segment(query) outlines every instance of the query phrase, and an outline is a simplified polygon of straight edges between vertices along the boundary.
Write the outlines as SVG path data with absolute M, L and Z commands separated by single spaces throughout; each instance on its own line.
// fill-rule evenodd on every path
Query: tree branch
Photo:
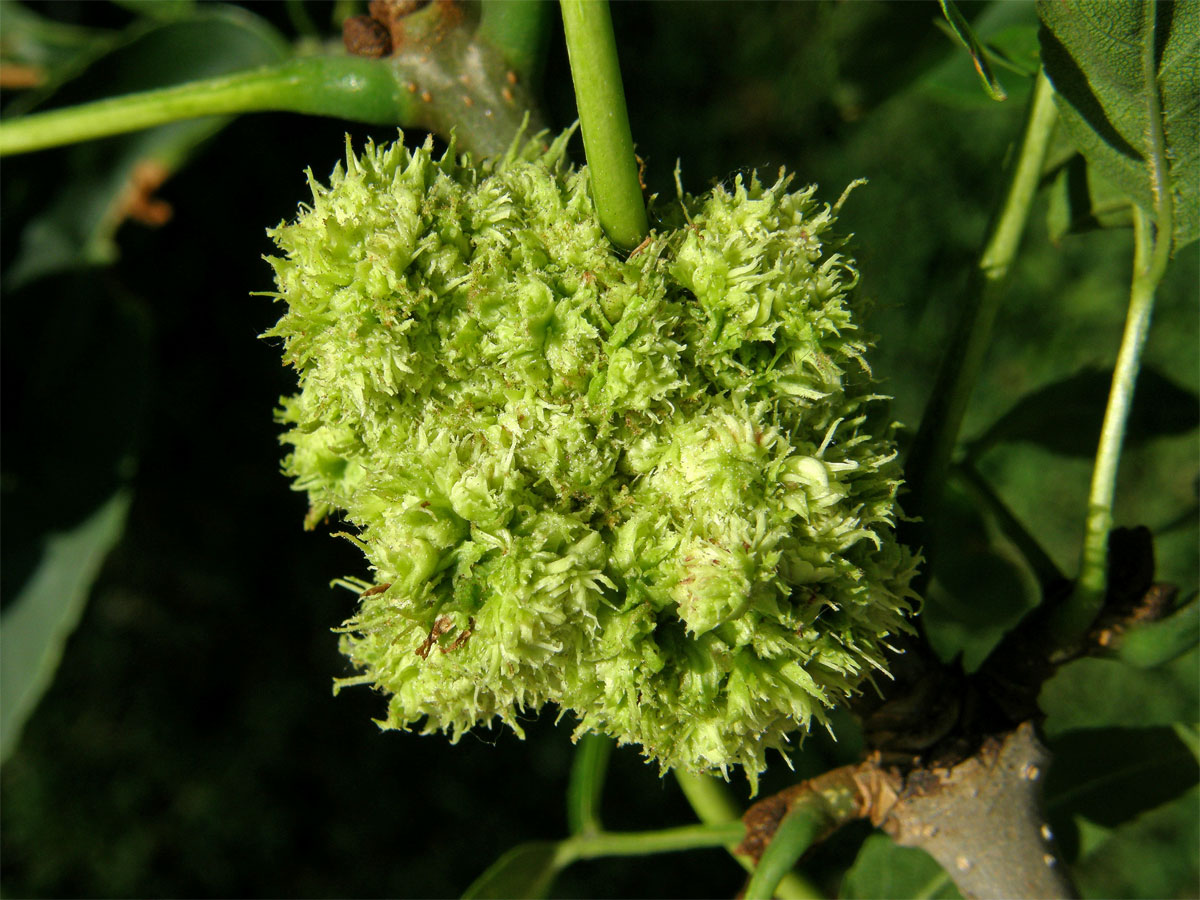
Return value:
M 0 126 L 0 156 L 27 152 L 144 129 L 184 119 L 262 111 L 285 111 L 335 117 L 362 122 L 424 128 L 447 137 L 455 131 L 460 149 L 482 156 L 503 155 L 528 116 L 528 129 L 536 134 L 544 124 L 525 79 L 517 77 L 500 51 L 478 35 L 458 4 L 439 4 L 401 21 L 389 21 L 389 58 L 327 55 L 291 59 L 275 65 L 6 120 Z
M 1041 786 L 1051 757 L 1036 735 L 1033 723 L 1024 723 L 1009 733 L 984 740 L 975 753 L 953 765 L 920 764 L 903 774 L 898 768 L 884 765 L 878 754 L 860 764 L 840 767 L 760 801 L 743 816 L 747 834 L 738 850 L 756 861 L 766 858 L 778 834 L 782 837 L 789 822 L 802 822 L 806 847 L 823 839 L 838 828 L 858 818 L 868 818 L 902 845 L 923 848 L 944 867 L 966 898 L 1052 898 L 1076 896 L 1042 815 Z
M 1002 738 L 986 741 L 977 754 L 949 769 L 917 769 L 908 775 L 901 797 L 883 821 L 883 829 L 902 845 L 922 848 L 943 866 L 966 898 L 1056 898 L 1077 896 L 1053 843 L 1053 837 L 1042 814 L 1041 787 L 1051 756 L 1037 738 L 1032 723 L 1026 723 Z

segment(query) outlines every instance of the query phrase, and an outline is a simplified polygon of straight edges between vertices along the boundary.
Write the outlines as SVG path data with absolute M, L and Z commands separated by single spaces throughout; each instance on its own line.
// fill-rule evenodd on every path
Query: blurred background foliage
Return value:
M 371 720 L 385 702 L 365 689 L 331 697 L 331 677 L 349 674 L 330 631 L 349 615 L 355 597 L 328 584 L 365 566 L 351 544 L 300 530 L 306 504 L 281 478 L 274 406 L 293 382 L 261 335 L 279 315 L 269 300 L 249 293 L 271 289 L 266 228 L 292 216 L 306 196 L 305 166 L 323 179 L 344 152 L 343 138 L 391 140 L 395 131 L 287 114 L 256 114 L 231 122 L 203 120 L 3 161 L 3 201 L 3 601 L 8 612 L 42 561 L 47 536 L 81 529 L 110 497 L 131 497 L 106 527 L 115 547 L 103 563 L 50 687 L 2 770 L 0 889 L 8 896 L 453 896 L 516 841 L 560 837 L 571 741 L 548 713 L 532 724 L 524 744 L 505 732 L 483 732 L 451 746 L 442 738 L 379 732 Z M 650 188 L 669 197 L 677 158 L 690 192 L 756 167 L 768 179 L 783 165 L 833 202 L 851 179 L 868 178 L 842 211 L 861 268 L 866 327 L 879 338 L 871 363 L 892 398 L 891 415 L 915 429 L 997 195 L 1005 153 L 1019 130 L 1030 78 L 1002 70 L 1008 101 L 985 96 L 966 56 L 939 28 L 936 3 L 614 3 L 613 11 L 633 129 Z M 1021 254 L 965 428 L 979 472 L 1068 574 L 1078 559 L 1091 457 L 1127 302 L 1132 238 L 1126 229 L 1062 235 L 1045 190 Z M 1047 731 L 1059 759 L 1049 787 L 1051 816 L 1087 897 L 1190 897 L 1198 891 L 1196 753 L 1198 658 L 1196 650 L 1148 671 L 1090 659 L 1064 668 L 1046 690 Z M 14 4 L 0 5 L 0 42 L 42 55 L 50 86 L 4 93 L 5 115 L 271 61 L 304 17 L 326 28 L 334 3 L 213 5 L 59 2 Z M 1134 434 L 1123 461 L 1115 522 L 1154 531 L 1159 578 L 1193 595 L 1198 581 L 1197 244 L 1180 252 L 1159 294 Z M 925 623 L 937 652 L 976 663 L 1037 596 L 1033 576 L 968 491 L 958 491 L 945 527 L 954 561 L 932 586 Z M 846 829 L 807 858 L 805 872 L 831 896 L 953 896 L 936 863 L 859 828 Z M 560 896 L 734 896 L 744 876 L 721 851 L 577 864 L 556 882 Z M 604 809 L 609 828 L 654 828 L 693 820 L 680 791 L 626 748 L 615 752 Z M 1036 63 L 1036 14 L 1028 2 L 962 5 L 978 31 L 1029 72 Z M 838 740 L 816 733 L 795 757 L 796 775 L 777 765 L 763 792 L 856 758 L 862 742 L 850 717 L 838 715 Z M 545 70 L 544 103 L 555 128 L 575 119 L 566 56 L 556 33 Z M 129 221 L 128 184 L 146 191 L 171 172 L 143 215 L 158 226 Z

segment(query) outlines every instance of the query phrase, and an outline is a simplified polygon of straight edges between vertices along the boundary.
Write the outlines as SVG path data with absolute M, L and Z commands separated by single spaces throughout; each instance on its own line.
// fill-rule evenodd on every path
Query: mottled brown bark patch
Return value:
M 389 31 L 383 24 L 370 16 L 354 16 L 346 19 L 343 24 L 343 43 L 347 51 L 353 55 L 371 58 L 380 58 L 390 53 L 392 48 Z

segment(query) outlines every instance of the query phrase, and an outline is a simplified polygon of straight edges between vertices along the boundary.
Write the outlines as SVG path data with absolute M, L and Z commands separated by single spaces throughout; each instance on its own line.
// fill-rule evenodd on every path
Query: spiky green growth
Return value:
M 847 300 L 857 274 L 829 232 L 835 216 L 807 190 L 788 193 L 788 177 L 767 188 L 755 179 L 678 203 L 646 245 L 627 259 L 608 245 L 588 197 L 587 172 L 563 163 L 566 134 L 546 149 L 533 143 L 483 165 L 396 144 L 349 154 L 326 188 L 312 180 L 313 206 L 270 233 L 285 255 L 271 261 L 288 311 L 273 330 L 299 374 L 301 392 L 283 400 L 288 473 L 310 497 L 309 527 L 329 514 L 344 513 L 376 574 L 342 640 L 342 649 L 364 673 L 338 684 L 372 683 L 391 695 L 385 727 L 462 732 L 498 717 L 519 733 L 518 713 L 553 702 L 579 719 L 577 734 L 595 730 L 638 745 L 660 764 L 702 772 L 741 763 L 753 779 L 766 754 L 852 692 L 871 669 L 883 670 L 882 641 L 906 624 L 914 559 L 891 535 L 899 474 L 892 442 L 867 428 L 870 380 Z

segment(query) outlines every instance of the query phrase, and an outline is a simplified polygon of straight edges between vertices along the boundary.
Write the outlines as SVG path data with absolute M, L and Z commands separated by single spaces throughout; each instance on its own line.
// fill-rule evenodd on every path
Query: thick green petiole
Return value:
M 481 17 L 477 37 L 494 47 L 522 80 L 535 85 L 540 81 L 544 52 L 549 34 L 549 5 L 543 0 L 484 0 L 481 4 Z
M 1057 118 L 1052 87 L 1043 70 L 1039 72 L 1032 95 L 1022 142 L 1011 165 L 1006 194 L 967 288 L 968 303 L 949 345 L 906 463 L 906 477 L 912 498 L 905 506 L 909 515 L 929 521 L 936 515 L 967 406 L 982 367 L 1011 266 L 1024 233 L 1043 168 L 1043 164 Z M 928 543 L 923 535 L 916 535 L 908 543 Z
M 718 848 L 741 837 L 742 829 L 740 821 L 721 825 L 693 825 L 655 831 L 618 833 L 604 832 L 577 835 L 561 842 L 556 857 L 556 866 L 561 869 L 577 860 L 611 856 L 637 856 L 704 848 Z
M 674 774 L 681 789 L 699 819 L 709 825 L 741 821 L 741 812 L 725 786 L 712 776 L 690 774 L 676 769 Z M 795 872 L 786 872 L 776 884 L 773 895 L 781 900 L 815 900 L 824 896 L 817 888 Z M 749 858 L 734 852 L 745 832 L 727 844 L 726 849 L 749 872 L 753 872 L 753 864 Z
M 608 762 L 613 745 L 612 740 L 602 735 L 590 734 L 584 736 L 578 744 L 569 782 L 567 796 L 567 814 L 569 831 L 573 834 L 595 834 L 603 831 L 600 815 L 600 805 Z
M 745 900 L 771 900 L 779 883 L 789 872 L 799 858 L 819 837 L 828 826 L 827 815 L 818 807 L 798 803 L 783 819 L 771 842 L 754 870 L 744 893 Z
M 1073 593 L 1054 618 L 1051 626 L 1060 644 L 1069 644 L 1083 636 L 1102 608 L 1107 588 L 1108 537 L 1112 526 L 1117 472 L 1142 353 L 1147 337 L 1155 299 L 1155 290 L 1163 273 L 1145 265 L 1155 256 L 1153 249 L 1170 243 L 1169 231 L 1154 241 L 1154 227 L 1146 214 L 1134 205 L 1135 233 L 1135 273 L 1121 346 L 1115 367 L 1091 480 L 1079 576 Z
M 1117 472 L 1143 350 L 1148 334 L 1157 288 L 1165 273 L 1170 259 L 1174 220 L 1172 190 L 1158 84 L 1157 27 L 1150 27 L 1144 36 L 1141 57 L 1143 79 L 1153 88 L 1144 93 L 1149 105 L 1144 148 L 1156 200 L 1152 216 L 1134 204 L 1134 261 L 1128 313 L 1113 376 L 1092 475 L 1079 576 L 1074 591 L 1050 624 L 1060 645 L 1068 645 L 1083 636 L 1102 608 L 1107 588 L 1108 537 L 1112 524 Z M 1148 14 L 1151 23 L 1158 23 L 1151 7 Z
M 615 39 L 607 0 L 561 0 L 565 34 L 591 183 L 591 192 L 601 224 L 614 245 L 627 251 L 636 248 L 648 234 L 649 227 L 641 190 L 615 45 Z
M 342 117 L 377 124 L 411 121 L 417 99 L 400 88 L 390 69 L 383 62 L 351 57 L 311 57 L 168 88 L 131 94 L 73 107 L 39 113 L 0 123 L 0 155 L 16 154 L 148 128 L 183 119 L 270 110 Z

